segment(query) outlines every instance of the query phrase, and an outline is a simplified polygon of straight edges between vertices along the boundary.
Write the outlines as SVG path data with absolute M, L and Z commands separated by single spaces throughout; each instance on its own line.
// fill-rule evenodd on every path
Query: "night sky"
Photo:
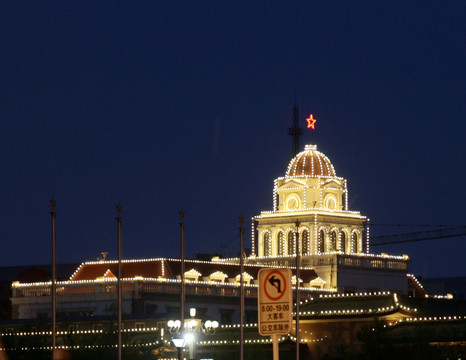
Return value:
M 312 141 L 330 158 L 338 175 L 348 180 L 350 209 L 360 211 L 371 219 L 371 236 L 434 229 L 431 225 L 466 225 L 465 211 L 466 93 L 466 1 L 390 1 L 5 1 L 0 3 L 0 266 L 45 264 L 51 261 L 51 222 L 49 199 L 56 198 L 57 261 L 61 263 L 94 260 L 105 250 L 113 260 L 117 255 L 116 204 L 122 204 L 124 258 L 179 257 L 179 210 L 185 209 L 186 254 L 238 251 L 239 214 L 245 216 L 245 244 L 250 247 L 250 217 L 272 208 L 273 180 L 284 175 L 292 154 L 292 140 L 288 134 L 294 102 L 298 101 L 303 129 L 309 112 L 318 120 Z M 422 276 L 465 276 L 465 237 L 378 247 L 373 251 L 412 256 L 411 273 Z M 310 139 L 307 132 L 301 139 L 302 148 Z

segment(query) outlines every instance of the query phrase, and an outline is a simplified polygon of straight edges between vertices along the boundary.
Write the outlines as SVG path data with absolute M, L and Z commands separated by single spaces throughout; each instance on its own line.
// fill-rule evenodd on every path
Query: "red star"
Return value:
M 311 115 L 305 120 L 308 122 L 307 128 L 313 129 L 314 131 L 315 127 L 316 119 L 313 118 L 313 114 L 309 114 Z

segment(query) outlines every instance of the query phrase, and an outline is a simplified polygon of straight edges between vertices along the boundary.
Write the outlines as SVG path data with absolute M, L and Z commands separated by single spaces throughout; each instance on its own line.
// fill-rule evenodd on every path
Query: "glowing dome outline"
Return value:
M 290 162 L 287 168 L 285 178 L 305 177 L 336 177 L 336 172 L 329 158 L 324 154 L 318 151 L 316 145 L 306 145 L 304 150 L 296 155 Z

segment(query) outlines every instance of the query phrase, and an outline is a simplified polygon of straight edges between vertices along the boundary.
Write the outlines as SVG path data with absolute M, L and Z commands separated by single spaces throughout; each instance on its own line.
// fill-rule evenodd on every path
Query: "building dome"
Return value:
M 316 145 L 306 145 L 305 150 L 296 155 L 291 161 L 288 166 L 286 174 L 286 177 L 334 177 L 336 176 L 334 168 L 328 157 L 318 151 Z

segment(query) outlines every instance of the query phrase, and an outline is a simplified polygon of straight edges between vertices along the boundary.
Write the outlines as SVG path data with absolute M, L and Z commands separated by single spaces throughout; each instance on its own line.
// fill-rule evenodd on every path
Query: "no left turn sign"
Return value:
M 292 312 L 291 272 L 291 269 L 283 268 L 277 269 L 261 269 L 258 276 L 259 280 L 258 308 L 259 332 L 262 335 L 285 334 L 291 332 Z
M 264 280 L 263 288 L 264 286 L 264 292 L 266 296 L 266 300 L 274 301 L 278 301 L 283 298 L 286 293 L 287 289 L 289 286 L 288 282 L 283 273 L 284 271 L 274 270 L 269 272 L 268 272 Z

